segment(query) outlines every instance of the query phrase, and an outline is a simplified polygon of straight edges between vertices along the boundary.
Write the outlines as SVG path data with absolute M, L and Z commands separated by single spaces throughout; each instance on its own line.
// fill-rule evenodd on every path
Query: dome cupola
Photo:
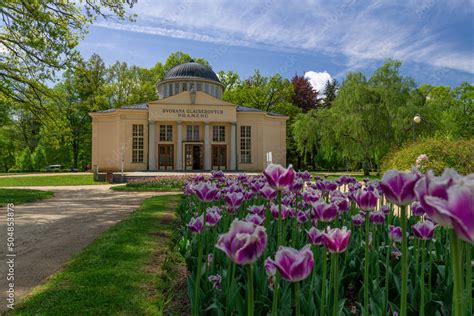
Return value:
M 157 84 L 157 87 L 160 98 L 165 98 L 186 91 L 201 91 L 213 96 L 221 99 L 224 87 L 220 81 L 216 73 L 209 67 L 191 60 L 190 61 L 176 66 L 170 69 L 166 72 L 162 81 Z

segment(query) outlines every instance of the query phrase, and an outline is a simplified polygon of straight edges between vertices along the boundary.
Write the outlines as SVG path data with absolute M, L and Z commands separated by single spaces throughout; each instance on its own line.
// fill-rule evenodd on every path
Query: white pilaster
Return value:
M 206 170 L 210 170 L 211 168 L 211 153 L 210 134 L 210 128 L 209 123 L 205 122 L 204 137 L 204 169 Z
M 237 170 L 237 139 L 236 128 L 236 124 L 234 121 L 232 124 L 231 122 L 230 146 L 231 148 L 230 153 L 231 157 L 230 162 L 230 169 L 233 170 Z
M 182 123 L 181 121 L 177 121 L 176 123 L 177 135 L 177 148 L 176 152 L 177 152 L 176 166 L 176 170 L 183 170 L 183 161 L 182 163 L 183 155 L 182 150 L 183 146 L 182 141 Z
M 148 151 L 148 170 L 152 171 L 156 170 L 156 159 L 155 155 L 156 151 L 155 144 L 155 121 L 149 121 L 148 136 L 149 134 Z

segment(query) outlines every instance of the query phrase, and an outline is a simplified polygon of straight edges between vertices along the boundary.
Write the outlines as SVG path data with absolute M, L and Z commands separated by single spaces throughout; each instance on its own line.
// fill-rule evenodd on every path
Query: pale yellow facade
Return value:
M 210 170 L 217 169 L 236 171 L 261 171 L 270 163 L 286 164 L 286 122 L 289 117 L 240 106 L 227 102 L 216 97 L 221 95 L 217 91 L 214 96 L 202 91 L 185 91 L 148 103 L 99 112 L 90 113 L 92 120 L 92 163 L 94 168 L 100 172 L 105 171 L 181 171 Z

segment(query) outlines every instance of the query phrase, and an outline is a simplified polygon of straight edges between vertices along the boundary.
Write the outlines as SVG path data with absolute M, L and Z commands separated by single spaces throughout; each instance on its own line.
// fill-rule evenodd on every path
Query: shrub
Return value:
M 428 161 L 422 161 L 421 168 L 426 170 L 431 169 L 438 175 L 447 167 L 454 168 L 459 172 L 463 174 L 474 173 L 474 137 L 470 139 L 451 140 L 440 138 L 431 138 L 419 141 L 397 150 L 392 151 L 383 158 L 381 167 L 383 172 L 389 169 L 407 170 L 416 164 L 417 159 L 422 155 L 427 155 Z
M 32 155 L 32 161 L 34 169 L 35 170 L 37 171 L 47 166 L 46 154 L 44 149 L 42 145 L 38 145 Z
M 17 156 L 16 163 L 16 167 L 21 170 L 24 171 L 33 171 L 33 164 L 30 151 L 27 147 Z

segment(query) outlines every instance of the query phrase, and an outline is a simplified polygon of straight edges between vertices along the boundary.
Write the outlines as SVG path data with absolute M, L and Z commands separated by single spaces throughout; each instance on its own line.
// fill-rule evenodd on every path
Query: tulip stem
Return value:
M 400 206 L 400 215 L 402 235 L 402 249 L 401 258 L 402 272 L 401 283 L 402 281 L 401 288 L 401 297 L 400 312 L 400 316 L 407 316 L 407 301 L 408 279 L 407 281 L 408 273 L 408 260 L 407 262 L 408 257 L 407 236 L 407 214 L 406 216 L 407 206 Z
M 369 215 L 367 211 L 365 214 L 365 250 L 364 271 L 364 310 L 363 314 L 367 316 L 368 315 L 369 315 L 368 309 L 369 303 L 369 296 L 368 292 L 369 278 Z
M 278 223 L 277 242 L 277 249 L 278 251 L 278 247 L 281 245 L 282 231 L 282 225 L 281 206 L 281 202 L 282 196 L 281 191 L 278 191 L 278 197 L 277 195 L 278 201 Z
M 425 259 L 426 245 L 426 241 L 422 239 L 421 244 L 421 257 L 420 278 L 420 316 L 424 316 L 425 314 L 424 310 L 425 302 L 425 290 L 424 292 L 425 286 L 424 282 L 425 270 Z
M 453 306 L 453 316 L 463 316 L 463 291 L 462 268 L 462 255 L 461 251 L 460 242 L 454 230 L 455 229 L 451 229 L 451 244 L 453 272 L 454 279 L 453 296 L 453 300 L 452 304 Z
M 472 246 L 467 242 L 465 242 L 466 254 L 466 292 L 467 310 L 470 311 L 472 310 L 472 279 Z
M 389 303 L 389 288 L 390 272 L 389 268 L 390 260 L 389 262 L 391 250 L 391 244 L 392 243 L 388 242 L 387 246 L 385 262 L 385 303 L 383 307 L 383 314 L 381 315 L 387 315 L 387 307 Z
M 195 285 L 194 293 L 193 310 L 193 316 L 195 316 L 199 315 L 199 305 L 200 281 L 202 262 L 202 253 L 203 253 L 201 237 L 204 237 L 203 236 L 197 236 L 198 240 L 198 258 Z
M 249 264 L 247 272 L 248 272 L 247 277 L 247 296 L 248 294 L 247 301 L 247 315 L 249 316 L 253 316 L 254 314 L 254 296 L 253 289 L 254 291 L 253 282 L 253 264 Z
M 280 278 L 278 272 L 275 276 L 275 286 L 273 296 L 272 307 L 272 311 L 271 315 L 274 316 L 278 315 L 277 314 L 278 302 L 279 288 L 279 284 Z
M 338 253 L 334 253 L 332 254 L 331 263 L 331 274 L 333 275 L 332 280 L 333 278 L 333 289 L 334 293 L 333 298 L 333 316 L 337 316 L 338 314 Z
M 300 316 L 301 315 L 300 310 L 300 282 L 295 282 L 295 306 L 296 316 Z
M 322 279 L 321 284 L 322 288 L 321 301 L 321 310 L 320 315 L 325 315 L 326 297 L 326 292 L 327 264 L 327 252 L 326 247 L 323 247 L 322 260 L 323 267 L 321 268 L 323 269 L 322 274 Z

